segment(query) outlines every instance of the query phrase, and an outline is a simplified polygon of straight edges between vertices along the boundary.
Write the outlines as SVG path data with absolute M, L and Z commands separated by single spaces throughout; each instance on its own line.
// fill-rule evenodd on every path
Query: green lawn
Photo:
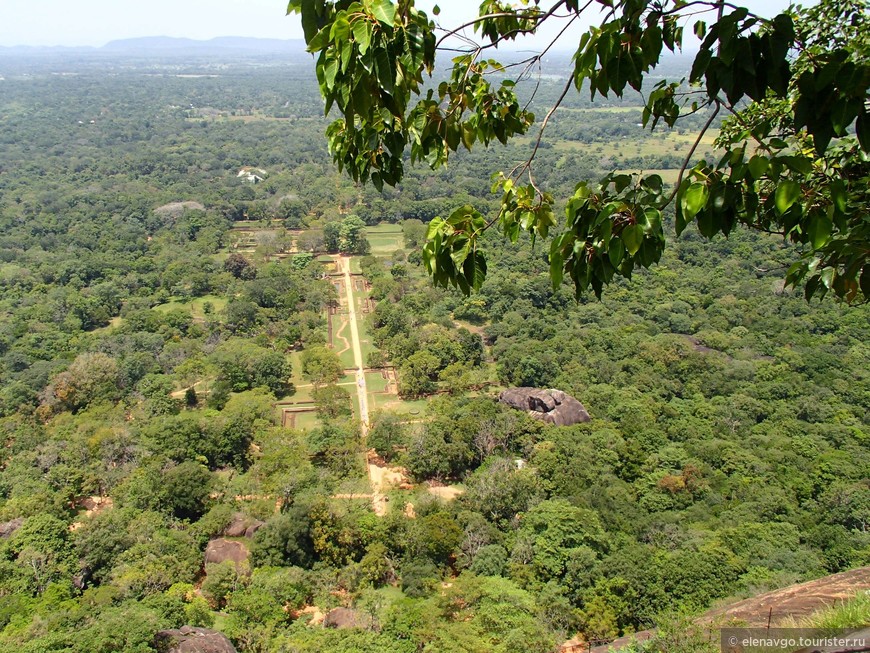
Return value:
M 658 156 L 672 154 L 683 157 L 698 135 L 694 133 L 664 132 L 652 133 L 638 129 L 638 133 L 630 138 L 617 138 L 612 140 L 587 143 L 576 141 L 560 140 L 553 143 L 553 148 L 558 151 L 568 152 L 579 151 L 599 154 L 603 157 L 620 158 L 651 155 Z M 718 135 L 718 130 L 709 130 L 702 139 L 695 157 L 700 158 L 708 151 L 713 151 L 713 143 Z M 518 145 L 527 145 L 533 143 L 530 137 L 520 137 L 514 140 Z
M 177 309 L 189 311 L 193 317 L 197 319 L 206 319 L 204 307 L 206 303 L 211 303 L 212 307 L 212 315 L 217 314 L 225 308 L 227 303 L 227 298 L 215 295 L 205 295 L 205 296 L 185 301 L 176 299 L 160 305 L 155 306 L 154 310 L 166 313 Z
M 402 249 L 404 245 L 404 241 L 402 229 L 398 225 L 386 223 L 382 223 L 373 227 L 366 227 L 366 233 L 371 249 L 373 255 L 389 255 L 398 249 Z
M 308 430 L 318 427 L 320 424 L 316 411 L 306 411 L 308 412 L 297 413 L 295 416 L 295 429 Z
M 291 377 L 291 382 L 296 386 L 308 383 L 308 381 L 303 378 L 302 373 L 302 362 L 301 364 L 302 351 L 292 351 L 289 355 L 292 370 Z
M 373 404 L 370 408 L 370 411 L 376 409 L 381 410 L 385 409 L 398 414 L 414 419 L 422 418 L 426 410 L 428 403 L 428 399 L 423 399 L 408 401 L 400 399 L 397 395 L 391 395 L 377 394 L 372 396 L 374 400 Z
M 389 235 L 383 236 L 369 236 L 368 240 L 371 246 L 371 251 L 374 256 L 382 255 L 380 256 L 392 255 L 395 251 L 403 248 L 403 238 L 401 234 L 393 236 Z
M 357 323 L 359 331 L 360 345 L 364 366 L 370 353 L 378 350 L 373 343 L 373 337 L 369 317 L 359 312 Z
M 388 382 L 387 381 L 380 372 L 366 372 L 365 376 L 366 378 L 366 384 L 367 388 L 370 393 L 381 393 L 385 391 Z
M 345 369 L 356 369 L 356 363 L 353 352 L 352 348 L 338 354 Z
M 311 402 L 313 401 L 311 393 L 314 388 L 306 381 L 302 381 L 300 384 L 295 386 L 295 393 L 285 399 L 295 404 Z
M 117 316 L 110 319 L 109 323 L 103 327 L 98 327 L 92 330 L 92 333 L 102 333 L 107 332 L 123 324 L 124 319 L 119 316 Z
M 379 235 L 384 234 L 397 234 L 401 235 L 403 233 L 400 225 L 386 222 L 382 222 L 374 226 L 366 227 L 366 231 L 368 235 L 377 234 Z

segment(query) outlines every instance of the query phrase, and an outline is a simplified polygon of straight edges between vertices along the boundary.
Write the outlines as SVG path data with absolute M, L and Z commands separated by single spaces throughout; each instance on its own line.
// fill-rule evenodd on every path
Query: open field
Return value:
M 365 374 L 367 387 L 370 393 L 382 393 L 386 391 L 389 382 L 383 371 L 367 371 Z
M 629 158 L 643 156 L 657 156 L 674 155 L 682 159 L 691 147 L 696 137 L 694 133 L 680 133 L 676 131 L 651 134 L 638 128 L 639 133 L 631 138 L 624 137 L 606 141 L 595 141 L 588 143 L 577 141 L 559 140 L 552 143 L 553 149 L 558 152 L 579 152 L 598 155 L 604 158 L 614 158 L 617 162 L 621 158 Z M 713 143 L 718 135 L 718 130 L 709 130 L 702 139 L 696 153 L 696 158 L 700 158 L 713 151 Z M 529 145 L 534 141 L 529 136 L 515 139 L 518 145 Z
M 404 242 L 402 229 L 398 225 L 392 224 L 382 223 L 373 227 L 366 227 L 367 238 L 371 247 L 372 255 L 379 256 L 391 255 L 395 251 L 403 248 Z
M 428 403 L 428 399 L 408 400 L 402 400 L 397 395 L 373 394 L 375 400 L 372 409 L 383 410 L 388 410 L 397 414 L 407 416 L 412 419 L 416 419 L 423 415 L 427 407 Z
M 557 112 L 563 112 L 575 114 L 592 113 L 598 114 L 613 113 L 618 114 L 637 113 L 640 118 L 644 107 L 636 106 L 622 106 L 620 107 L 592 107 L 588 108 L 566 107 L 558 107 Z
M 186 301 L 178 300 L 173 300 L 163 304 L 155 306 L 154 310 L 166 313 L 175 310 L 188 310 L 195 319 L 205 319 L 206 315 L 204 307 L 207 303 L 211 303 L 212 307 L 212 314 L 222 311 L 226 306 L 228 300 L 225 296 L 210 295 L 206 295 L 201 297 Z
M 366 231 L 368 235 L 373 235 L 402 234 L 402 229 L 400 225 L 386 222 L 382 222 L 373 226 L 367 226 Z

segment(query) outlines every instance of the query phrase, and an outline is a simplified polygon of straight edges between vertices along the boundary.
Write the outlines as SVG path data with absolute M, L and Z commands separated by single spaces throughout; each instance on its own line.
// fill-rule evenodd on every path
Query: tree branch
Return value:
M 498 12 L 477 17 L 449 31 L 439 38 L 435 45 L 436 49 L 448 38 L 457 34 L 467 28 L 475 25 L 483 21 L 491 18 L 510 17 L 517 17 L 517 12 Z M 560 0 L 545 12 L 527 18 L 536 21 L 536 26 L 553 15 L 558 8 L 564 4 L 566 0 Z M 500 36 L 500 38 L 486 46 L 477 46 L 482 49 L 493 46 L 507 36 L 522 33 L 528 33 L 533 30 L 517 29 Z
M 700 142 L 720 110 L 721 104 L 720 99 L 714 99 L 715 109 L 703 126 L 686 156 L 680 169 L 677 181 L 672 192 L 665 202 L 658 209 L 662 209 L 671 203 L 675 198 L 683 179 L 686 170 Z

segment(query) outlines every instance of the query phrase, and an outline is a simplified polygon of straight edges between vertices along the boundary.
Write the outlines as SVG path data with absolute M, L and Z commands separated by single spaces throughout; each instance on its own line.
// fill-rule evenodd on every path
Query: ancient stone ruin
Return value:
M 499 396 L 500 402 L 513 408 L 526 411 L 530 416 L 543 422 L 559 426 L 566 426 L 590 421 L 591 417 L 581 402 L 562 391 L 554 389 L 540 389 L 528 387 L 518 387 L 505 390 Z

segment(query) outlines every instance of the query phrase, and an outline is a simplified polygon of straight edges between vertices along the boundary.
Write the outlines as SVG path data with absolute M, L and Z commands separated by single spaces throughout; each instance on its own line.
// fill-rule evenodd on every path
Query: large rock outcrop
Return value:
M 25 521 L 23 517 L 19 517 L 7 522 L 0 523 L 0 539 L 5 539 L 9 537 L 22 526 Z
M 229 537 L 246 537 L 250 538 L 266 523 L 240 513 L 234 513 L 229 524 L 223 529 L 222 535 Z
M 155 647 L 161 653 L 238 653 L 228 638 L 220 632 L 209 629 L 188 626 L 184 626 L 178 629 L 159 631 L 155 637 Z
M 554 389 L 540 389 L 528 387 L 518 387 L 505 390 L 499 396 L 500 402 L 516 409 L 526 411 L 531 417 L 547 423 L 559 426 L 566 426 L 590 421 L 590 416 L 581 402 L 562 391 Z
M 249 560 L 250 552 L 246 546 L 240 542 L 219 538 L 210 540 L 205 551 L 205 564 L 218 564 L 226 561 L 230 561 L 234 562 L 238 571 L 242 571 L 246 567 L 245 563 Z
M 342 607 L 338 607 L 331 610 L 327 613 L 323 621 L 324 627 L 338 629 L 361 628 L 369 628 L 371 625 L 371 617 L 356 610 Z

